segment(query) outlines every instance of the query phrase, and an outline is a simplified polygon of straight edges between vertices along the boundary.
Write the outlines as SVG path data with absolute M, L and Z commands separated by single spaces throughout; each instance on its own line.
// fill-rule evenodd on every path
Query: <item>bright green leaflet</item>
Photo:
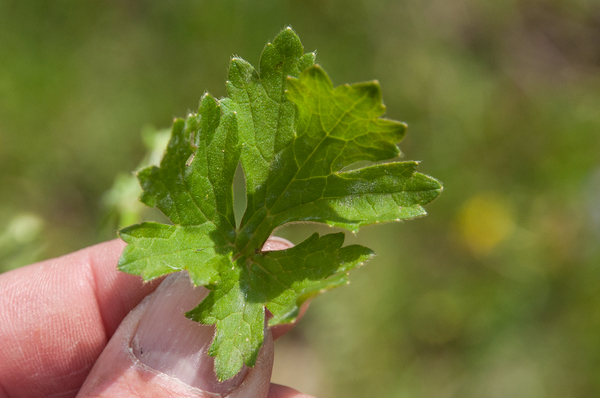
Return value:
M 119 262 L 120 271 L 141 275 L 145 280 L 186 269 L 194 285 L 205 285 L 211 292 L 187 317 L 204 324 L 216 324 L 217 332 L 209 352 L 215 359 L 215 369 L 220 381 L 233 377 L 244 365 L 253 366 L 264 338 L 266 307 L 273 315 L 268 325 L 294 321 L 302 304 L 306 299 L 347 282 L 347 272 L 374 256 L 370 249 L 357 245 L 343 246 L 344 234 L 313 235 L 293 248 L 274 252 L 262 252 L 261 248 L 274 229 L 290 222 L 305 221 L 324 223 L 355 231 L 362 225 L 413 218 L 426 214 L 422 206 L 436 198 L 443 188 L 437 180 L 416 172 L 417 162 L 398 162 L 380 163 L 350 171 L 340 171 L 358 161 L 380 162 L 395 158 L 401 154 L 396 144 L 404 137 L 405 124 L 379 117 L 384 113 L 379 83 L 371 82 L 334 87 L 323 69 L 314 64 L 315 53 L 304 54 L 300 40 L 289 27 L 264 48 L 259 71 L 240 58 L 232 58 L 227 83 L 228 97 L 217 100 L 207 94 L 202 98 L 198 113 L 174 121 L 171 139 L 159 167 L 147 167 L 137 174 L 143 189 L 141 202 L 159 208 L 174 225 L 146 222 L 123 229 L 118 234 L 128 244 Z M 235 171 L 240 161 L 246 176 L 247 208 L 239 226 L 235 225 L 232 188 Z

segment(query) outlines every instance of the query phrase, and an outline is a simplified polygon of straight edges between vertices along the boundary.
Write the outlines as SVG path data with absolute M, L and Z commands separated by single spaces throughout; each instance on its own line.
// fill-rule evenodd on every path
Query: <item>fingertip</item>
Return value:
M 155 290 L 163 278 L 147 283 L 143 282 L 139 276 L 124 273 L 117 270 L 117 263 L 126 243 L 119 238 L 92 246 L 74 254 L 86 258 L 93 277 L 92 289 L 94 289 L 97 302 L 108 336 L 110 337 L 130 310 L 134 308 L 143 298 Z
M 265 243 L 262 248 L 262 251 L 274 251 L 285 250 L 294 246 L 294 244 L 287 239 L 276 236 L 271 236 Z
M 125 318 L 95 364 L 77 397 L 181 397 L 216 398 L 225 396 L 229 398 L 267 397 L 273 362 L 273 345 L 270 331 L 265 336 L 265 340 L 254 367 L 247 370 L 241 383 L 230 393 L 214 389 L 215 385 L 210 385 L 201 380 L 196 380 L 195 372 L 204 373 L 201 362 L 206 361 L 212 371 L 213 359 L 208 357 L 204 348 L 200 348 L 207 340 L 197 324 L 187 330 L 182 330 L 183 323 L 177 322 L 169 322 L 168 316 L 156 311 L 158 306 L 166 309 L 170 305 L 173 317 L 180 317 L 184 322 L 189 321 L 182 315 L 182 309 L 186 300 L 168 300 L 163 300 L 167 296 L 173 297 L 180 290 L 182 281 L 177 282 L 178 275 L 169 276 L 154 295 L 147 298 Z M 145 322 L 149 325 L 167 320 L 170 333 L 158 332 L 164 341 L 158 344 L 149 340 L 147 334 L 153 332 L 141 324 Z M 151 361 L 147 355 L 155 350 L 159 351 Z M 141 348 L 144 344 L 143 354 Z
M 269 391 L 268 398 L 314 398 L 314 397 L 304 394 L 292 388 L 277 384 L 271 383 Z

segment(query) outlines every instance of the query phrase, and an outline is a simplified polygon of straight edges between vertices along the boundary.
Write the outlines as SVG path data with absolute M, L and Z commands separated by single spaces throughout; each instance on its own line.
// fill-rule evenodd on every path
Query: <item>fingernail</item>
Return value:
M 133 352 L 140 362 L 156 370 L 176 378 L 189 385 L 206 391 L 225 395 L 235 389 L 242 382 L 247 371 L 245 366 L 237 376 L 223 382 L 219 382 L 214 370 L 214 359 L 207 354 L 215 332 L 215 327 L 203 325 L 185 318 L 184 313 L 196 307 L 209 291 L 202 287 L 193 287 L 186 272 L 181 272 L 167 277 L 153 294 L 131 343 Z

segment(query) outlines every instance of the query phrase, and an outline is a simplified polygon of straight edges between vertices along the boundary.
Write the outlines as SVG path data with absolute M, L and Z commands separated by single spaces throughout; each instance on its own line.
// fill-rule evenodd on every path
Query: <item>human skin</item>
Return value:
M 188 378 L 178 365 L 190 360 L 187 351 L 198 351 L 195 335 L 202 328 L 213 328 L 199 325 L 184 318 L 182 314 L 167 306 L 161 295 L 176 295 L 184 309 L 205 294 L 201 287 L 193 288 L 185 275 L 167 277 L 162 287 L 152 296 L 162 280 L 145 283 L 139 277 L 118 272 L 115 267 L 125 244 L 118 239 L 93 246 L 65 256 L 24 267 L 0 275 L 0 398 L 33 397 L 194 397 L 305 398 L 309 397 L 290 388 L 270 383 L 273 352 L 272 341 L 290 329 L 293 325 L 268 329 L 256 366 L 226 386 L 205 384 L 208 372 L 195 373 Z M 159 358 L 143 356 L 140 340 L 154 347 L 169 347 L 171 339 L 175 341 Z M 160 325 L 160 312 L 174 318 L 168 334 L 157 334 L 154 325 Z M 285 241 L 275 240 L 267 243 L 265 249 L 277 250 L 289 247 Z M 200 367 L 212 366 L 212 358 L 197 354 L 192 360 L 200 362 Z M 185 358 L 178 357 L 178 351 L 187 354 Z M 198 388 L 207 385 L 213 392 Z M 180 332 L 180 340 L 171 337 Z

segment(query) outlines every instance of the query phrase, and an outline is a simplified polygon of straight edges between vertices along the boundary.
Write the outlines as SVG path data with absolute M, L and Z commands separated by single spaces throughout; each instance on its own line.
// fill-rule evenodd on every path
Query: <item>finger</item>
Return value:
M 113 240 L 61 257 L 11 271 L 0 276 L 0 356 L 0 390 L 4 389 L 7 395 L 12 397 L 43 396 L 74 396 L 99 355 L 125 315 L 155 288 L 157 284 L 143 284 L 139 278 L 116 271 L 116 264 L 124 246 L 121 240 Z
M 310 396 L 302 393 L 294 389 L 284 386 L 276 384 L 271 384 L 269 392 L 268 398 L 314 398 Z
M 152 295 L 145 300 L 126 317 L 91 371 L 77 397 L 221 397 L 240 398 L 245 397 L 260 398 L 267 397 L 273 358 L 273 346 L 270 332 L 267 333 L 255 366 L 251 369 L 245 368 L 232 379 L 219 383 L 214 372 L 214 359 L 206 354 L 214 335 L 214 326 L 201 325 L 184 317 L 182 313 L 195 307 L 208 292 L 205 288 L 192 286 L 186 273 L 170 275 Z

